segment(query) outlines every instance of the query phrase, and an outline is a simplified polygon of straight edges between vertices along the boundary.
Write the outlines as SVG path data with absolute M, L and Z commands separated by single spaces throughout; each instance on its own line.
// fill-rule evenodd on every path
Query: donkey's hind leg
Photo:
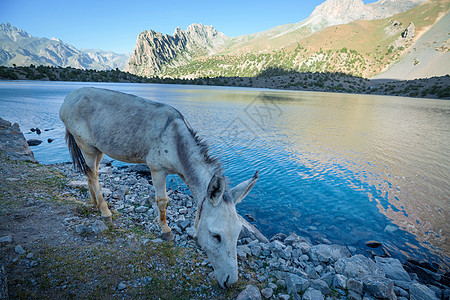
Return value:
M 159 223 L 162 230 L 161 238 L 165 240 L 170 241 L 174 240 L 174 236 L 167 222 L 166 217 L 166 208 L 168 200 L 168 197 L 166 193 L 166 178 L 167 174 L 163 171 L 158 171 L 151 169 L 152 180 L 155 190 L 155 198 L 159 211 Z
M 87 175 L 89 188 L 91 199 L 94 205 L 100 210 L 102 218 L 111 223 L 112 223 L 112 214 L 108 207 L 108 206 L 102 195 L 99 184 L 98 172 L 99 166 L 103 156 L 103 153 L 96 149 L 92 151 L 84 151 L 86 163 L 91 171 Z

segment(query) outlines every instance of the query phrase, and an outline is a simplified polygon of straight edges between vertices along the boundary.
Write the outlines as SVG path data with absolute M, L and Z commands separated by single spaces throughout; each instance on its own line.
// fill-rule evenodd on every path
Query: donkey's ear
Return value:
M 219 176 L 214 175 L 211 180 L 208 186 L 207 193 L 207 197 L 212 205 L 215 207 L 219 204 L 222 198 L 223 194 L 225 190 L 225 180 L 223 176 L 219 177 Z
M 230 190 L 230 193 L 233 200 L 235 204 L 237 204 L 241 202 L 247 195 L 249 193 L 256 183 L 256 182 L 259 177 L 259 171 L 256 171 L 255 175 L 250 179 L 241 183 Z

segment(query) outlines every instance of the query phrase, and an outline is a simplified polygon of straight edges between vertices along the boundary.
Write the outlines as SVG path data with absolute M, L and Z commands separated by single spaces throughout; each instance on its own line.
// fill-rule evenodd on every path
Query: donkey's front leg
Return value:
M 174 236 L 170 228 L 167 223 L 166 216 L 166 209 L 168 198 L 166 192 L 166 178 L 167 174 L 163 171 L 159 171 L 151 170 L 152 179 L 155 190 L 155 198 L 159 211 L 159 223 L 161 227 L 162 231 L 161 238 L 165 240 L 170 241 L 174 240 Z

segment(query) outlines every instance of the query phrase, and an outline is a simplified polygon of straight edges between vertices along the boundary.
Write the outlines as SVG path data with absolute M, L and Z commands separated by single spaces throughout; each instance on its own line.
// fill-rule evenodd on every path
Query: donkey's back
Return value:
M 95 88 L 82 88 L 69 93 L 60 109 L 60 117 L 65 124 L 67 131 L 73 135 L 79 144 L 85 145 L 83 151 L 88 150 L 90 146 L 111 157 L 122 161 L 134 163 L 148 163 L 147 159 L 149 152 L 154 151 L 152 157 L 161 155 L 161 149 L 167 148 L 169 142 L 174 138 L 168 127 L 175 121 L 181 124 L 185 124 L 183 116 L 171 106 L 141 98 L 136 96 L 108 90 Z

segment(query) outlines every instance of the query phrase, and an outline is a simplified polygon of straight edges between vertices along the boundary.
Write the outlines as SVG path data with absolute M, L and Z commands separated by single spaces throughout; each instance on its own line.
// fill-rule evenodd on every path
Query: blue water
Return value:
M 40 138 L 45 142 L 32 149 L 37 159 L 43 164 L 70 161 L 64 141 L 64 127 L 58 116 L 59 107 L 68 93 L 82 86 L 95 86 L 130 93 L 174 106 L 183 113 L 190 123 L 209 144 L 213 155 L 219 156 L 232 186 L 252 176 L 256 170 L 260 170 L 260 178 L 254 189 L 237 208 L 242 215 L 250 214 L 256 221 L 256 225 L 269 237 L 279 232 L 305 235 L 320 243 L 325 239 L 335 243 L 355 246 L 359 252 L 365 252 L 364 241 L 380 240 L 396 258 L 411 257 L 433 261 L 448 269 L 450 265 L 448 236 L 449 230 L 450 178 L 450 101 L 381 96 L 263 90 L 261 89 L 142 84 L 39 82 L 2 82 L 0 84 L 0 117 L 19 124 L 27 139 Z M 169 184 L 172 188 L 186 188 L 178 177 L 173 176 Z M 43 131 L 40 137 L 28 130 L 37 126 Z M 55 139 L 52 143 L 46 143 L 47 138 Z

